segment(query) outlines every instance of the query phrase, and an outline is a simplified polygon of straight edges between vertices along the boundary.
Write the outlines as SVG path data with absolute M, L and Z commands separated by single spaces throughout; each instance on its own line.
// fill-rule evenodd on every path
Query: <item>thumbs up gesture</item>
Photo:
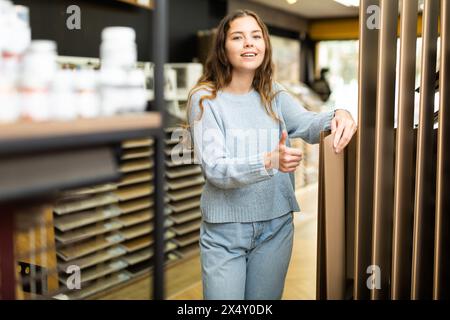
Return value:
M 300 163 L 302 159 L 302 153 L 299 149 L 291 148 L 286 146 L 287 132 L 283 130 L 282 136 L 277 146 L 273 151 L 266 154 L 265 157 L 265 165 L 266 169 L 277 169 L 282 172 L 288 173 L 289 172 L 294 172 Z

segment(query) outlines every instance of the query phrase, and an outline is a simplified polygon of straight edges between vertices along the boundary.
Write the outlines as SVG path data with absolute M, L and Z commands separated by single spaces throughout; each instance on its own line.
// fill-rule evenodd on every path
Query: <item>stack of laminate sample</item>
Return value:
M 168 203 L 168 207 L 171 212 L 169 218 L 173 223 L 169 230 L 175 233 L 175 237 L 171 240 L 178 248 L 173 252 L 181 258 L 185 258 L 198 253 L 199 248 L 198 244 L 201 219 L 200 204 L 200 198 L 204 183 L 204 179 L 201 171 L 201 167 L 197 164 L 193 163 L 193 154 L 181 141 L 177 133 L 177 127 L 166 128 L 166 183 Z
M 154 212 L 152 196 L 154 189 L 152 181 L 153 177 L 152 173 L 154 164 L 152 159 L 153 151 L 153 140 L 143 140 L 129 141 L 123 144 L 123 150 L 120 169 L 124 175 L 121 181 L 118 185 L 119 206 L 122 213 L 118 219 L 122 226 L 120 233 L 124 240 L 122 246 L 127 252 L 123 259 L 128 265 L 127 270 L 133 275 L 137 275 L 148 271 L 152 268 L 153 246 L 153 222 Z M 168 241 L 165 248 L 167 253 L 175 249 L 175 245 Z M 173 238 L 175 234 L 168 229 L 165 234 L 165 240 Z M 170 226 L 171 221 L 166 219 L 166 227 Z M 171 213 L 167 209 L 165 213 Z M 168 257 L 173 258 L 173 254 Z
M 75 290 L 65 295 L 70 299 L 82 299 L 105 290 L 115 285 L 126 281 L 137 275 L 146 272 L 151 268 L 153 251 L 153 177 L 153 141 L 149 139 L 123 142 L 119 168 L 122 176 L 119 182 L 107 184 L 85 189 L 66 192 L 54 209 L 55 236 L 57 245 L 58 265 L 61 271 L 59 277 L 60 283 L 64 285 L 70 276 L 66 271 L 69 266 L 78 266 L 81 270 L 81 290 Z M 175 249 L 175 245 L 168 241 L 166 251 Z M 176 234 L 167 230 L 166 235 L 168 240 Z M 175 258 L 173 253 L 170 258 Z
M 130 278 L 124 269 L 128 266 L 121 258 L 127 251 L 119 245 L 125 240 L 119 231 L 123 225 L 117 219 L 121 213 L 116 185 L 112 184 L 88 189 L 79 190 L 65 194 L 61 200 L 54 208 L 54 216 L 55 234 L 59 273 L 60 286 L 68 288 L 73 267 L 81 268 L 81 289 L 70 291 L 66 294 L 68 299 L 82 299 L 120 283 L 126 281 Z

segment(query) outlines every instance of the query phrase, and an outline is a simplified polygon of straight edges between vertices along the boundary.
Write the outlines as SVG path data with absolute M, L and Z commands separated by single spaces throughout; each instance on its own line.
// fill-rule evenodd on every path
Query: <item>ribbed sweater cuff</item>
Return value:
M 326 131 L 331 130 L 331 122 L 335 115 L 335 111 L 340 109 L 336 109 L 325 113 L 327 115 L 323 118 L 326 120 L 324 122 L 323 131 Z

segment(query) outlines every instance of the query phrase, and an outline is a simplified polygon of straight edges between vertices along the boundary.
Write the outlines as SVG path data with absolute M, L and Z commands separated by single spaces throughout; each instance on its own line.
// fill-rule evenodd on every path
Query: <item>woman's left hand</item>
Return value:
M 335 135 L 333 146 L 336 153 L 339 153 L 347 146 L 355 132 L 356 132 L 357 126 L 351 114 L 347 110 L 339 109 L 335 111 L 335 115 L 331 122 L 331 128 L 332 134 L 336 134 Z

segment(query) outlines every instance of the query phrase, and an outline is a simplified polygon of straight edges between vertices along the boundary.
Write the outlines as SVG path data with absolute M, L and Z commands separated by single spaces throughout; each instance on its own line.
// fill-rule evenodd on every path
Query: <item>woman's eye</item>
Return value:
M 242 38 L 239 36 L 235 37 L 233 37 L 232 40 L 238 40 Z
M 263 38 L 259 35 L 255 35 L 254 38 L 256 39 L 260 39 Z

